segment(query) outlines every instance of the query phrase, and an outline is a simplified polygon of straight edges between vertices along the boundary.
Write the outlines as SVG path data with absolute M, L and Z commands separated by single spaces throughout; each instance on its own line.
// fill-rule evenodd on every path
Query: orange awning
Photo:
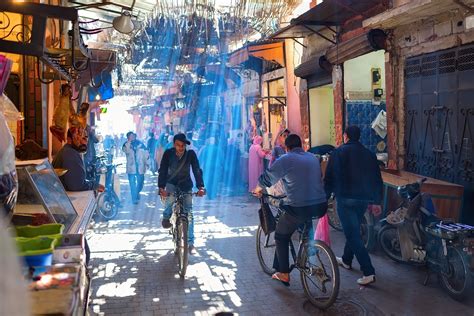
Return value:
M 284 67 L 285 67 L 284 50 L 284 41 L 279 41 L 275 42 L 274 41 L 270 42 L 249 44 L 245 46 L 231 54 L 229 61 L 229 65 L 234 66 L 241 64 L 245 62 L 249 59 L 249 56 L 253 56 L 262 59 L 272 62 L 277 63 Z

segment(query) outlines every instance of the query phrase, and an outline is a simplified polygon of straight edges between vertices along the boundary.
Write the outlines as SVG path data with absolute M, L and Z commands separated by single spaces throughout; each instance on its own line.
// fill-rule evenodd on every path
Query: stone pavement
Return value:
M 341 269 L 341 290 L 337 303 L 326 312 L 319 311 L 306 301 L 297 272 L 292 273 L 292 283 L 289 289 L 272 280 L 261 271 L 255 251 L 255 233 L 258 221 L 256 199 L 246 196 L 234 198 L 224 197 L 214 201 L 195 198 L 195 223 L 197 255 L 190 257 L 188 270 L 184 281 L 177 276 L 177 262 L 173 253 L 171 238 L 167 231 L 161 228 L 161 204 L 156 194 L 156 176 L 147 175 L 147 180 L 139 205 L 131 205 L 126 178 L 122 173 L 121 177 L 124 206 L 117 218 L 108 222 L 96 222 L 88 235 L 92 256 L 93 275 L 90 305 L 91 314 L 102 315 L 212 315 L 223 310 L 241 315 L 444 315 L 474 315 L 474 298 L 464 303 L 458 303 L 447 296 L 438 285 L 435 276 L 426 287 L 422 285 L 425 274 L 420 268 L 394 263 L 381 253 L 371 254 L 377 273 L 377 281 L 373 287 L 361 288 L 354 282 L 361 275 L 358 270 L 348 271 Z M 332 247 L 338 255 L 344 246 L 342 233 L 331 231 Z

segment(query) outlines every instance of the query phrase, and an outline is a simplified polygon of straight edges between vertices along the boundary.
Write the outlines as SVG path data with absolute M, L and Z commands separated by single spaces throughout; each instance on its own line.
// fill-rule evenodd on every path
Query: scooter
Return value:
M 380 244 L 383 251 L 394 261 L 416 265 L 422 265 L 428 268 L 424 284 L 427 284 L 431 275 L 436 274 L 442 286 L 453 299 L 460 300 L 465 299 L 473 288 L 474 268 L 474 227 L 468 225 L 442 220 L 434 215 L 435 211 L 431 199 L 427 194 L 421 193 L 421 186 L 427 179 L 423 179 L 418 182 L 399 187 L 396 192 L 404 200 L 398 209 L 389 213 L 382 221 L 382 227 L 378 234 Z
M 100 181 L 100 175 L 105 175 L 105 187 L 104 191 L 99 193 L 97 197 L 97 212 L 103 219 L 108 220 L 115 218 L 121 205 L 120 199 L 117 194 L 114 187 L 116 172 L 116 167 L 122 164 L 114 164 L 109 161 L 111 161 L 110 157 L 101 157 L 96 158 L 92 163 L 89 171 L 90 179 L 93 181 Z

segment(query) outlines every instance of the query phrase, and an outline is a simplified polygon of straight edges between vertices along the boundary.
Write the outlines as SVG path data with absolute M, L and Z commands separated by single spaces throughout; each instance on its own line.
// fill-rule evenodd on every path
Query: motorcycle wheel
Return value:
M 398 231 L 396 227 L 389 224 L 385 224 L 379 231 L 378 236 L 379 243 L 383 251 L 388 257 L 396 262 L 402 263 L 406 262 L 403 259 L 401 252 Z
M 472 289 L 473 283 L 471 272 L 467 261 L 462 251 L 455 247 L 447 246 L 447 262 L 442 267 L 442 271 L 439 275 L 440 282 L 443 287 L 453 299 L 461 301 L 467 298 Z
M 109 192 L 103 192 L 99 194 L 97 201 L 97 210 L 101 217 L 102 216 L 105 220 L 109 220 L 114 218 L 118 213 L 118 209 L 119 203 L 113 195 Z

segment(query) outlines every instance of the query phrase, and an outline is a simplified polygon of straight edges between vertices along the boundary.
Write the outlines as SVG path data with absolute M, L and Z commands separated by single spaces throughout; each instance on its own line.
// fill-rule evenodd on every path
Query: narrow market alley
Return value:
M 195 226 L 197 255 L 191 256 L 185 279 L 180 279 L 177 273 L 177 264 L 169 231 L 161 228 L 161 217 L 162 207 L 156 191 L 156 177 L 147 173 L 145 188 L 138 205 L 133 205 L 129 197 L 128 182 L 122 172 L 122 198 L 125 203 L 116 219 L 106 222 L 95 222 L 87 237 L 92 251 L 92 285 L 90 308 L 96 315 L 212 315 L 224 311 L 247 315 L 455 315 L 473 315 L 474 299 L 461 304 L 448 297 L 438 285 L 436 276 L 432 276 L 427 286 L 422 285 L 425 275 L 425 270 L 393 262 L 379 251 L 372 255 L 377 272 L 377 282 L 373 286 L 359 288 L 355 282 L 360 274 L 359 270 L 347 271 L 341 268 L 341 291 L 335 305 L 325 312 L 319 311 L 306 300 L 297 270 L 292 273 L 292 285 L 287 289 L 262 272 L 255 250 L 255 234 L 258 223 L 258 200 L 251 196 L 221 197 L 212 201 L 194 197 Z M 342 250 L 343 234 L 331 229 L 332 248 L 338 256 Z

